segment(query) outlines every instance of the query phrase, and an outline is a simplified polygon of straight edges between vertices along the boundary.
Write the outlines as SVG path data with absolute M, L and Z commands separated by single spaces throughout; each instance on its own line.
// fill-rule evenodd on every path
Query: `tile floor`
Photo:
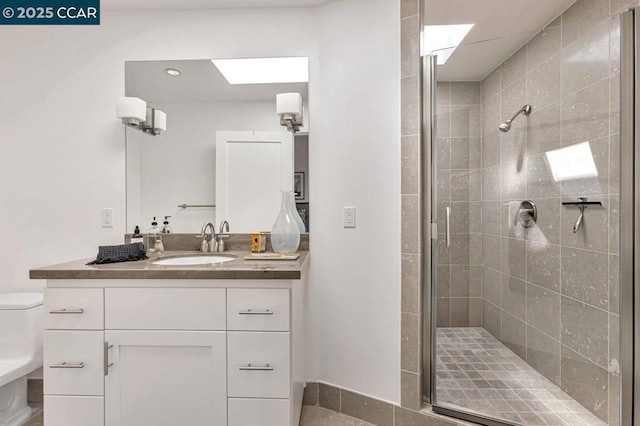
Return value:
M 482 328 L 438 328 L 437 343 L 437 376 L 438 404 L 445 406 L 453 406 L 469 411 L 490 414 L 506 421 L 529 426 L 548 425 L 575 425 L 604 426 L 603 422 L 538 372 Z M 304 406 L 299 426 L 374 426 L 369 423 L 317 406 Z M 44 426 L 41 412 L 24 426 Z
M 305 406 L 303 409 L 301 419 L 300 426 L 374 426 L 369 423 L 364 422 L 336 412 L 315 406 Z M 28 421 L 24 426 L 44 426 L 42 411 L 37 416 Z
M 602 421 L 534 369 L 485 330 L 481 328 L 437 328 L 437 400 L 439 405 L 463 407 L 467 411 L 475 411 L 524 425 L 606 425 Z
M 324 408 L 316 406 L 304 406 L 301 417 L 300 426 L 375 426 L 371 424 Z

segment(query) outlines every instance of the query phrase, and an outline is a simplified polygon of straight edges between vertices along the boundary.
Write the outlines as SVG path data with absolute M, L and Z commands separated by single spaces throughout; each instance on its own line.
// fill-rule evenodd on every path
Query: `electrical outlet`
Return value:
M 102 227 L 105 228 L 113 228 L 114 226 L 114 213 L 113 208 L 103 208 L 102 211 Z
M 345 207 L 344 210 L 344 228 L 355 228 L 356 226 L 356 208 L 354 207 Z

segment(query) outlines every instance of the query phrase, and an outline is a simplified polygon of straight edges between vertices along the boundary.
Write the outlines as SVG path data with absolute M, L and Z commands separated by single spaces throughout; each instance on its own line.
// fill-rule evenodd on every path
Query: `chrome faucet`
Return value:
M 218 234 L 216 237 L 216 251 L 220 252 L 224 252 L 226 249 L 226 245 L 224 239 L 229 237 L 227 236 L 229 235 L 223 235 L 221 234 L 225 233 L 225 228 L 227 234 L 229 231 L 229 224 L 227 220 L 223 220 L 220 225 L 219 229 Z
M 201 245 L 201 252 L 215 252 L 217 248 L 216 234 L 214 225 L 210 222 L 206 222 L 203 226 L 199 238 L 203 239 L 202 240 Z M 211 228 L 211 239 L 207 243 L 206 234 L 207 228 Z

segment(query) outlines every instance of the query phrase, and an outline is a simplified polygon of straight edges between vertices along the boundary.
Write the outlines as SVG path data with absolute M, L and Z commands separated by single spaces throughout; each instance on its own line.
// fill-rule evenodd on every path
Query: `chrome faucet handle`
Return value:
M 203 226 L 201 232 L 200 237 L 204 239 L 205 237 L 206 239 L 206 234 L 207 228 L 210 228 L 211 230 L 211 235 L 212 239 L 215 237 L 216 233 L 214 225 L 210 222 L 206 222 Z
M 214 244 L 216 240 L 216 234 L 214 225 L 210 222 L 206 222 L 203 226 L 199 237 L 202 238 L 201 251 L 206 252 L 211 252 L 216 250 Z M 211 239 L 207 242 L 206 236 L 206 232 L 209 227 L 211 230 Z
M 227 234 L 222 234 L 226 231 L 228 234 L 229 230 L 229 223 L 227 220 L 223 220 L 220 224 L 219 231 L 217 235 L 215 240 L 216 242 L 216 246 L 215 251 L 220 252 L 224 252 L 226 249 L 226 245 L 224 240 L 228 239 L 231 236 Z

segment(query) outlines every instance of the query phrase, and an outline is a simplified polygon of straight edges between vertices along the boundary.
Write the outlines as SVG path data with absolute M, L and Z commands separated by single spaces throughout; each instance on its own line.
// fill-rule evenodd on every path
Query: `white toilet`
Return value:
M 38 293 L 9 293 L 0 295 L 0 426 L 20 426 L 31 416 L 32 410 L 27 404 L 27 379 L 26 375 L 42 366 L 43 358 L 43 295 Z

